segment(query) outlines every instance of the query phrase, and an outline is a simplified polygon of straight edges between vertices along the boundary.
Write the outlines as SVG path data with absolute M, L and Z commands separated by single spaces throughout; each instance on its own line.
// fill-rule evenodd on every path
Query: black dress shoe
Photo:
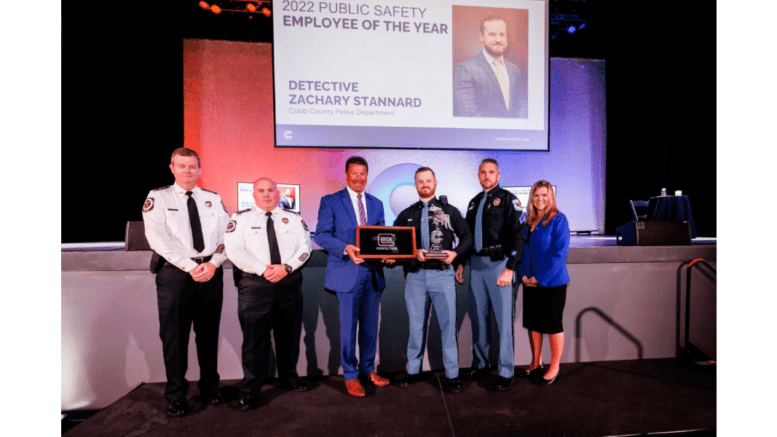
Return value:
M 509 389 L 512 383 L 513 379 L 512 377 L 508 378 L 503 377 L 499 376 L 495 384 L 495 389 L 498 390 L 505 390 Z
M 540 378 L 540 385 L 544 385 L 543 386 L 552 384 L 553 383 L 556 381 L 560 373 L 559 371 L 554 377 L 550 379 Z
M 478 368 L 471 367 L 471 368 L 464 369 L 460 371 L 460 376 L 462 377 L 474 379 L 485 376 L 489 374 L 488 368 L 482 368 L 478 369 Z
M 224 403 L 224 401 L 221 392 L 217 389 L 216 389 L 209 392 L 204 396 L 204 400 L 205 404 L 210 405 L 219 405 Z
M 239 402 L 241 410 L 248 410 L 254 407 L 258 402 L 258 396 L 256 395 L 246 393 L 242 397 Z
M 399 384 L 399 387 L 403 388 L 407 388 L 412 386 L 416 384 L 418 381 L 418 375 L 414 375 L 408 374 L 404 377 L 403 377 Z
M 545 367 L 541 365 L 529 371 L 524 369 L 519 370 L 516 374 L 516 376 L 521 377 L 528 377 L 535 373 L 539 370 L 541 370 Z
M 169 403 L 168 408 L 168 414 L 172 416 L 179 416 L 179 417 L 187 415 L 189 412 L 189 408 L 188 403 L 186 399 L 180 399 Z
M 462 387 L 460 379 L 456 378 L 452 378 L 454 379 L 449 379 L 447 385 L 448 390 L 452 393 L 458 393 L 462 391 Z
M 308 391 L 309 387 L 306 383 L 299 379 L 298 379 L 288 383 L 280 385 L 285 389 L 296 392 L 303 392 Z

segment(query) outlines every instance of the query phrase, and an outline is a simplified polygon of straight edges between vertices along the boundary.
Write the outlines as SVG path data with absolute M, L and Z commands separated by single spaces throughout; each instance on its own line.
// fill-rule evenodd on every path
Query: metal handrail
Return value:
M 705 260 L 701 258 L 697 258 L 683 263 L 678 268 L 678 275 L 677 280 L 678 286 L 677 319 L 677 331 L 676 338 L 678 351 L 684 350 L 686 355 L 689 353 L 690 339 L 690 319 L 691 303 L 690 305 L 691 282 L 693 267 L 695 267 L 710 280 L 716 285 L 716 276 L 717 270 Z M 685 303 L 686 301 L 685 316 L 685 331 L 684 348 L 679 345 L 679 339 L 680 309 L 681 305 L 680 298 L 680 290 L 681 274 L 683 269 L 687 264 Z M 698 266 L 704 265 L 711 271 L 712 275 Z
M 637 346 L 638 352 L 638 359 L 643 359 L 643 347 L 637 338 L 632 335 L 606 314 L 596 307 L 588 307 L 579 312 L 576 318 L 575 325 L 575 335 L 576 339 L 575 352 L 575 358 L 576 362 L 580 362 L 580 349 L 581 327 L 581 320 L 583 315 L 587 312 L 593 312 L 600 316 L 605 321 L 620 332 Z

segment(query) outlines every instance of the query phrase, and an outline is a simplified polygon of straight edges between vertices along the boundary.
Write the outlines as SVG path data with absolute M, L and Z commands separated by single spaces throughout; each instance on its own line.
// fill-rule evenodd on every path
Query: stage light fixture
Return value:
M 203 0 L 198 3 L 201 8 L 206 10 L 210 9 L 213 13 L 218 14 L 225 12 L 230 14 L 239 13 L 243 13 L 251 15 L 260 13 L 269 18 L 272 14 L 271 6 L 272 2 L 269 0 L 214 0 L 214 4 L 210 6 Z

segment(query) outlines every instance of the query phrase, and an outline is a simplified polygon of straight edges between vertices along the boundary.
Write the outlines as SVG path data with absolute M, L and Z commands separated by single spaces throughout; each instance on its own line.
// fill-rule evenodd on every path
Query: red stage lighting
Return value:
M 207 2 L 203 1 L 201 1 L 200 0 L 199 5 L 202 9 L 206 10 L 210 9 L 210 7 Z
M 272 13 L 269 8 L 264 7 L 261 12 L 265 15 L 265 16 L 270 17 Z

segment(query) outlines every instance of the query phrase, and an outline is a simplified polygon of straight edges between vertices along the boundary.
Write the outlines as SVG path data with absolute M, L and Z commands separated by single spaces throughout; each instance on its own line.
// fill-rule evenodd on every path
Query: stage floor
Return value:
M 236 381 L 223 381 L 222 389 L 228 404 L 219 406 L 205 406 L 191 397 L 192 415 L 181 418 L 167 416 L 163 383 L 144 384 L 109 406 L 66 432 L 67 436 L 181 436 L 244 435 L 273 436 L 503 436 L 617 436 L 663 434 L 706 437 L 716 435 L 716 364 L 703 366 L 689 361 L 670 359 L 637 360 L 562 364 L 558 381 L 550 386 L 540 386 L 530 380 L 517 378 L 509 391 L 495 392 L 492 388 L 496 377 L 495 373 L 475 381 L 464 380 L 464 392 L 453 394 L 440 390 L 445 381 L 443 372 L 423 372 L 423 381 L 404 390 L 396 385 L 404 374 L 391 374 L 392 386 L 378 388 L 365 383 L 367 397 L 359 399 L 346 395 L 342 376 L 304 378 L 311 383 L 311 391 L 304 393 L 293 393 L 279 388 L 274 379 L 262 389 L 259 408 L 243 412 L 238 408 Z M 192 390 L 196 394 L 196 382 L 191 382 Z

